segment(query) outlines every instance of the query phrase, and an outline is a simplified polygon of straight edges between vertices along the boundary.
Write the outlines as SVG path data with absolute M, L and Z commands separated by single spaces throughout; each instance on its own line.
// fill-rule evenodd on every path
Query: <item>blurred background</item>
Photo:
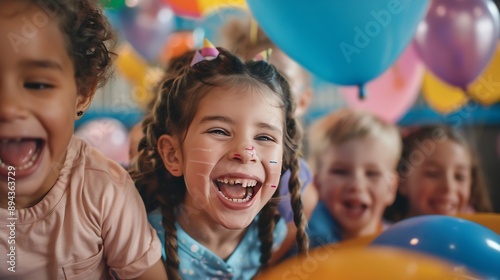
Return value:
M 278 11 L 258 6 L 262 1 L 224 0 L 102 0 L 102 5 L 106 7 L 106 14 L 120 38 L 115 51 L 118 55 L 114 78 L 96 94 L 91 108 L 76 125 L 76 133 L 107 152 L 109 157 L 123 164 L 128 162 L 128 132 L 144 115 L 148 103 L 153 97 L 153 87 L 161 78 L 162 72 L 169 60 L 189 50 L 201 47 L 204 38 L 208 38 L 215 46 L 223 45 L 222 28 L 231 20 L 254 16 L 255 24 L 261 25 L 273 42 L 298 61 L 314 61 L 317 50 L 309 48 L 307 43 L 323 48 L 337 48 L 339 38 L 332 37 L 348 28 L 351 38 L 343 52 L 354 59 L 344 66 L 337 66 L 346 73 L 331 73 L 324 69 L 337 67 L 333 57 L 330 65 L 322 67 L 303 65 L 311 72 L 314 90 L 311 104 L 303 120 L 305 127 L 319 117 L 347 106 L 362 108 L 373 112 L 383 118 L 404 127 L 426 124 L 444 123 L 465 130 L 479 152 L 496 212 L 500 212 L 500 79 L 500 50 L 497 45 L 498 35 L 498 1 L 471 0 L 465 7 L 449 6 L 443 11 L 436 7 L 437 18 L 431 18 L 432 2 L 421 16 L 414 19 L 419 22 L 418 28 L 408 28 L 398 23 L 396 15 L 384 23 L 380 9 L 377 13 L 363 13 L 363 7 L 346 7 L 345 11 L 333 11 L 331 16 L 324 12 L 320 2 L 329 3 L 333 0 L 319 2 L 298 17 L 292 4 Z M 274 19 L 278 22 L 284 17 L 301 24 L 292 33 L 280 32 L 272 26 Z M 449 52 L 461 53 L 467 69 L 458 69 L 453 65 L 447 65 L 441 60 Z M 341 23 L 359 14 L 366 14 L 373 19 L 358 31 L 347 23 Z M 378 47 L 390 53 L 384 63 L 377 64 L 369 49 Z M 479 2 L 489 4 L 488 11 L 473 7 Z M 441 40 L 446 44 L 443 50 L 437 48 L 435 40 Z M 346 77 L 351 67 L 359 77 Z M 363 39 L 368 39 L 367 46 L 359 46 Z M 362 99 L 359 92 L 366 89 L 366 96 Z M 301 45 L 296 40 L 301 39 L 307 42 Z M 451 3 L 468 1 L 440 1 Z M 441 30 L 445 24 L 450 30 Z M 373 22 L 380 25 L 368 26 Z M 330 59 L 325 52 L 325 60 Z

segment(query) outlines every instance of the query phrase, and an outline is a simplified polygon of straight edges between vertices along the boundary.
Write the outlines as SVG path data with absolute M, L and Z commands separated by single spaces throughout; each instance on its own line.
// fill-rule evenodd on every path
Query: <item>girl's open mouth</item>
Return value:
M 44 140 L 37 138 L 18 138 L 14 139 L 0 139 L 0 169 L 6 169 L 10 166 L 14 166 L 16 171 L 22 171 L 27 170 L 35 165 L 35 164 L 40 157 L 42 151 L 45 144 Z
M 231 202 L 236 203 L 244 203 L 250 201 L 254 196 L 260 189 L 263 183 L 253 179 L 242 178 L 222 177 L 215 180 L 214 179 L 214 183 L 217 187 L 220 195 L 225 199 Z

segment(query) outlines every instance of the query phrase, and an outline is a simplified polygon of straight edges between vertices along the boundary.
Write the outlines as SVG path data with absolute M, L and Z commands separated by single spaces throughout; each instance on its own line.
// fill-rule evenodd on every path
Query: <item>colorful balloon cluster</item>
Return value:
M 500 279 L 500 271 L 497 266 L 500 259 L 500 215 L 491 213 L 476 213 L 472 214 L 463 214 L 458 217 L 431 215 L 412 218 L 396 223 L 379 235 L 371 235 L 321 247 L 310 251 L 307 256 L 300 256 L 292 258 L 261 274 L 257 279 L 263 280 L 272 279 L 416 279 L 424 280 L 431 279 L 487 279 L 496 280 Z
M 320 0 L 313 5 L 306 1 L 264 0 L 144 0 L 129 1 L 121 0 L 101 0 L 108 8 L 108 15 L 120 33 L 146 64 L 165 63 L 172 57 L 197 46 L 202 40 L 196 36 L 206 37 L 217 44 L 220 27 L 231 17 L 242 17 L 247 4 L 258 23 L 275 44 L 316 76 L 331 83 L 343 86 L 340 91 L 349 106 L 371 111 L 389 122 L 396 122 L 407 111 L 422 89 L 424 98 L 437 111 L 445 114 L 459 109 L 471 99 L 487 106 L 500 101 L 500 80 L 496 77 L 500 71 L 500 51 L 497 46 L 500 35 L 500 18 L 498 9 L 492 0 L 423 0 L 419 1 L 379 0 L 368 1 L 363 0 L 339 1 Z M 176 25 L 180 17 L 192 20 L 196 31 L 177 30 Z M 428 68 L 427 74 L 423 75 L 423 68 Z M 366 100 L 359 100 L 367 93 Z
M 248 5 L 257 21 L 265 32 L 278 47 L 311 72 L 324 80 L 340 85 L 355 85 L 360 86 L 362 97 L 364 85 L 384 72 L 395 63 L 411 41 L 418 24 L 424 16 L 429 4 L 429 0 L 413 1 L 378 0 L 368 1 L 362 0 L 340 1 L 321 0 L 315 2 L 313 6 L 309 1 L 265 0 L 248 0 Z
M 248 0 L 249 7 L 263 29 L 279 47 L 318 77 L 335 84 L 342 85 L 359 86 L 362 94 L 367 83 L 367 91 L 376 101 L 361 101 L 352 96 L 356 90 L 352 88 L 340 89 L 350 106 L 371 111 L 385 119 L 394 122 L 406 111 L 419 92 L 422 80 L 422 71 L 409 71 L 399 76 L 396 71 L 391 75 L 389 69 L 397 69 L 405 61 L 405 66 L 414 70 L 419 59 L 434 74 L 425 76 L 424 93 L 431 106 L 441 113 L 447 113 L 459 108 L 471 98 L 487 106 L 500 101 L 500 84 L 495 78 L 500 62 L 491 59 L 495 53 L 500 33 L 499 11 L 494 2 L 489 0 L 375 1 L 320 1 L 312 5 L 307 2 Z M 411 43 L 419 55 L 412 60 L 403 59 L 405 50 Z M 394 88 L 399 80 L 406 80 L 406 88 Z M 453 87 L 459 87 L 463 93 L 458 93 Z

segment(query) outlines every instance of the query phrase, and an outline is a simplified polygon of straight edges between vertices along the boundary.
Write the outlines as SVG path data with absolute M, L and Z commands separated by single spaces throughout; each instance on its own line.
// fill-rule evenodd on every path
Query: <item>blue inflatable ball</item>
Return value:
M 407 219 L 399 222 L 390 227 L 373 240 L 370 246 L 388 246 L 401 248 L 424 253 L 435 256 L 455 264 L 457 268 L 464 268 L 472 272 L 485 277 L 485 279 L 500 279 L 500 236 L 490 229 L 476 223 L 466 220 L 450 216 L 436 215 L 426 215 Z

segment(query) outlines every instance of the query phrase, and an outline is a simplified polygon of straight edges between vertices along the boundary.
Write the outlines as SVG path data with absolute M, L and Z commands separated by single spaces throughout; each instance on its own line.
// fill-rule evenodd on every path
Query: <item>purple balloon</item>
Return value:
M 149 61 L 153 62 L 158 58 L 165 43 L 168 37 L 172 34 L 175 29 L 175 16 L 171 8 L 161 1 L 153 0 L 138 0 L 133 7 L 125 6 L 119 13 L 120 29 L 125 36 L 126 40 L 131 44 L 138 53 Z
M 489 0 L 433 0 L 425 18 L 418 26 L 414 42 L 418 53 L 428 68 L 437 76 L 449 84 L 464 88 L 479 76 L 491 59 L 495 52 L 500 33 L 500 26 L 499 11 L 493 1 Z

